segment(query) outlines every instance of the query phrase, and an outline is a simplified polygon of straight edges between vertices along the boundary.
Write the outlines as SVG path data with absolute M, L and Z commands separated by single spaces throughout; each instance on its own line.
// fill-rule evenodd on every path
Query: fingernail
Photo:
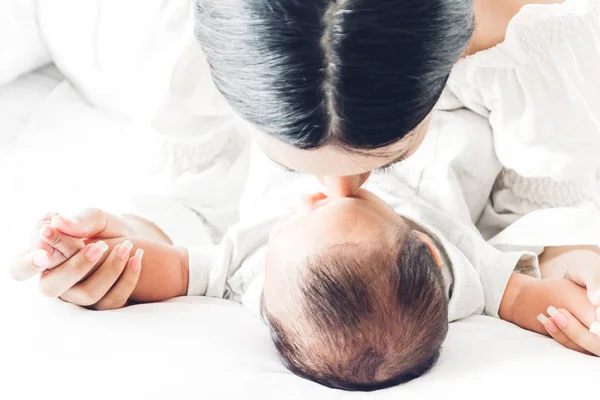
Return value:
M 108 246 L 105 242 L 101 241 L 99 241 L 92 245 L 87 251 L 85 255 L 87 259 L 91 262 L 93 262 L 97 261 L 108 248 Z
M 40 232 L 42 236 L 47 238 L 51 237 L 51 236 L 53 232 L 52 228 L 48 225 L 45 225 L 41 230 Z
M 46 251 L 40 251 L 35 254 L 35 255 L 32 260 L 34 265 L 40 268 L 46 268 L 49 266 L 50 262 L 48 255 Z
M 590 327 L 590 332 L 597 335 L 598 336 L 600 336 L 600 322 L 594 322 Z
M 537 318 L 540 323 L 551 333 L 557 333 L 558 329 L 544 314 L 540 314 Z
M 118 255 L 121 260 L 126 260 L 129 256 L 131 250 L 133 246 L 132 242 L 128 240 L 127 240 L 121 244 L 118 251 Z
M 134 261 L 132 263 L 132 269 L 136 272 L 138 272 L 139 271 L 141 267 L 141 263 L 144 252 L 142 249 L 137 249 L 134 257 L 135 257 Z
M 553 306 L 550 306 L 547 310 L 547 312 L 559 326 L 563 327 L 563 328 L 567 326 L 568 322 L 567 318 Z

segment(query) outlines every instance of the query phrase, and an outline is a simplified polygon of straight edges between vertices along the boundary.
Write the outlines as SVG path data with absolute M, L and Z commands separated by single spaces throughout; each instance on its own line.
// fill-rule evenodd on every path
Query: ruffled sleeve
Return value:
M 140 155 L 140 179 L 133 183 L 136 187 L 132 202 L 131 211 L 149 219 L 164 230 L 177 245 L 192 246 L 212 241 L 218 241 L 227 228 L 237 220 L 239 204 L 247 174 L 247 166 L 249 155 L 249 139 L 247 133 L 247 125 L 236 116 L 213 83 L 209 66 L 197 42 L 192 38 L 173 68 L 163 101 L 151 118 L 145 117 L 135 121 L 135 147 Z
M 597 216 L 600 209 L 600 175 L 591 179 L 583 177 L 558 182 L 547 178 L 524 178 L 512 170 L 504 170 L 499 175 L 489 201 L 476 225 L 486 239 L 492 238 L 491 243 L 503 250 L 527 249 L 538 254 L 542 252 L 545 247 L 596 244 L 600 242 L 600 236 L 592 225 L 597 224 Z
M 503 166 L 524 177 L 548 177 L 559 181 L 583 177 L 591 180 L 600 166 L 600 64 L 600 0 L 568 0 L 564 3 L 552 5 L 529 5 L 522 8 L 509 25 L 505 42 L 495 47 L 466 58 L 456 65 L 448 85 L 449 89 L 468 108 L 488 118 L 493 129 L 496 151 Z

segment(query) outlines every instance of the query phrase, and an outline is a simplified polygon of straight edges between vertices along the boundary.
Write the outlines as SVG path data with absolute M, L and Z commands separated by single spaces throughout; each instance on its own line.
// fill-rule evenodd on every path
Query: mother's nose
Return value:
M 345 176 L 321 176 L 318 178 L 321 183 L 327 190 L 329 196 L 350 197 L 355 195 L 363 184 L 365 183 L 371 174 L 371 172 L 367 172 L 359 175 Z

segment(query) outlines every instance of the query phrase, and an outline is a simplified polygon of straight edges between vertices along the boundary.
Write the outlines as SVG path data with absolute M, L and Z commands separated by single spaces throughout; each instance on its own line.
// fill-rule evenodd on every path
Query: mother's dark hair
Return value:
M 216 85 L 238 114 L 264 132 L 298 148 L 312 149 L 329 144 L 357 150 L 376 149 L 396 142 L 415 129 L 429 114 L 441 95 L 452 67 L 467 46 L 474 29 L 474 13 L 473 0 L 197 0 L 196 35 L 209 62 Z

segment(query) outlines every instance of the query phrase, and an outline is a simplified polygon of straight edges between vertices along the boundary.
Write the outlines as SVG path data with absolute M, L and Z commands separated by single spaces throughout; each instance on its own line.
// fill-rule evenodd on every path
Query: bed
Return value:
M 227 398 L 293 399 L 298 398 L 348 399 L 353 398 L 392 399 L 512 397 L 561 398 L 579 396 L 595 397 L 598 391 L 596 378 L 600 375 L 600 360 L 566 350 L 551 340 L 492 318 L 477 316 L 452 324 L 439 364 L 426 376 L 401 386 L 368 394 L 331 390 L 296 377 L 287 371 L 279 360 L 265 327 L 238 304 L 220 300 L 201 298 L 180 298 L 157 304 L 138 305 L 115 311 L 95 312 L 43 297 L 37 292 L 36 282 L 14 283 L 3 272 L 0 277 L 2 323 L 0 346 L 0 399 L 150 399 Z M 132 119 L 123 116 L 121 105 L 105 106 L 98 92 L 84 86 L 62 58 L 54 64 L 37 68 L 0 87 L 0 177 L 3 190 L 1 202 L 3 227 L 0 234 L 0 265 L 5 266 L 11 256 L 25 245 L 29 227 L 46 210 L 68 211 L 91 205 L 110 209 L 122 206 L 102 189 L 108 185 L 126 194 L 133 178 L 121 172 L 120 163 L 127 159 L 127 148 L 132 142 Z

